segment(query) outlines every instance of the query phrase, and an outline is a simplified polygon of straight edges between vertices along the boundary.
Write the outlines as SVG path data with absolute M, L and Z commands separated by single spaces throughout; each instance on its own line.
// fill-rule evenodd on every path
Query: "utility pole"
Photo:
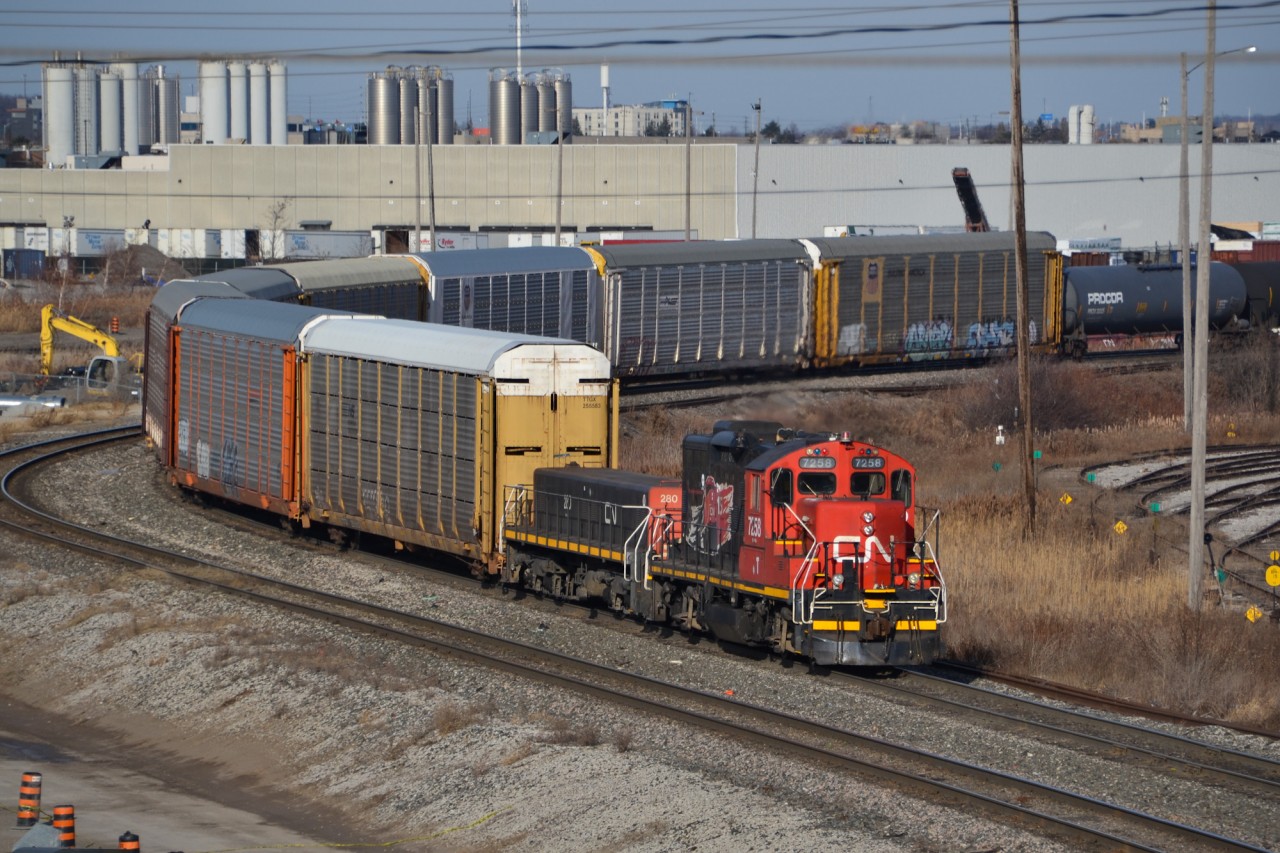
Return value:
M 557 150 L 555 210 L 555 245 L 560 246 L 562 218 L 563 161 L 564 139 L 562 119 L 563 106 L 562 99 L 558 98 L 556 108 Z
M 434 252 L 436 245 L 436 223 L 434 185 L 433 150 L 433 135 L 431 131 L 434 113 L 432 103 L 433 94 L 430 88 L 426 99 L 427 111 L 426 121 L 427 153 L 428 207 L 430 235 L 430 251 Z M 437 86 L 434 91 L 439 91 Z
M 1214 64 L 1216 45 L 1216 0 L 1208 0 L 1202 127 L 1200 212 L 1194 341 L 1194 369 L 1192 421 L 1191 499 L 1188 550 L 1188 606 L 1194 612 L 1200 609 L 1205 527 L 1205 492 L 1207 444 L 1207 383 L 1209 294 L 1211 259 L 1211 190 L 1212 172 Z
M 691 151 L 692 147 L 691 124 L 691 118 L 692 114 L 690 101 L 686 101 L 685 110 L 685 174 L 686 179 L 685 196 L 685 241 L 689 242 L 691 238 L 691 194 L 692 190 L 691 169 Z
M 1029 538 L 1034 532 L 1036 516 L 1036 494 L 1035 490 L 1031 380 L 1030 376 L 1029 293 L 1027 277 L 1027 251 L 1024 195 L 1023 130 L 1021 103 L 1019 23 L 1018 0 L 1010 0 L 1011 18 L 1011 62 L 1012 94 L 1011 117 L 1013 212 L 1015 235 L 1015 251 L 1017 332 L 1016 339 L 1020 406 L 1023 420 L 1022 453 L 1026 509 L 1024 538 Z
M 754 159 L 752 207 L 752 223 L 751 236 L 754 240 L 757 235 L 757 203 L 759 180 L 759 165 L 762 99 L 758 98 L 752 106 L 756 116 L 756 123 L 754 145 Z
M 414 166 L 415 188 L 415 236 L 414 241 L 417 252 L 422 252 L 421 234 L 422 230 L 421 224 L 422 194 L 421 165 L 421 152 L 420 143 L 423 131 L 420 112 L 416 106 L 413 111 L 415 132 L 414 141 Z
M 1191 431 L 1193 366 L 1192 354 L 1193 350 L 1191 275 L 1189 223 L 1189 157 L 1188 82 L 1187 55 L 1184 51 L 1180 56 L 1181 102 L 1180 135 L 1179 229 L 1180 252 L 1181 258 L 1183 330 L 1182 347 L 1183 353 L 1184 431 Z

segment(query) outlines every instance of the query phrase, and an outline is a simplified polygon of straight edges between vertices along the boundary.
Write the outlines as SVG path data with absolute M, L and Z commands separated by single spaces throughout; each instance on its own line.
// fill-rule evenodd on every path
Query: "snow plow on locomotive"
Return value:
M 915 504 L 915 469 L 899 456 L 843 434 L 803 433 L 770 422 L 720 421 L 705 435 L 687 435 L 683 445 L 683 476 L 680 482 L 628 472 L 588 469 L 538 469 L 533 484 L 508 488 L 503 531 L 507 552 L 502 579 L 565 598 L 603 600 L 612 610 L 691 631 L 707 631 L 722 641 L 803 656 L 820 665 L 906 665 L 930 663 L 942 653 L 939 628 L 946 620 L 946 591 L 937 561 L 937 517 Z

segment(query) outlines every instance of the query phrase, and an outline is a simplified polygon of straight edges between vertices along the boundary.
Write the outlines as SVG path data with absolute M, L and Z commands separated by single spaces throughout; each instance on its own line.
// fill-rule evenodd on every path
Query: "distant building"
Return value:
M 0 140 L 6 145 L 12 145 L 21 140 L 25 140 L 29 144 L 38 143 L 42 136 L 42 106 L 40 98 L 29 99 L 24 97 L 19 97 L 15 107 L 9 109 L 0 128 Z
M 649 135 L 660 135 L 681 137 L 685 135 L 686 118 L 689 105 L 687 101 L 671 99 L 638 105 L 610 106 L 607 110 L 603 108 L 576 108 L 571 111 L 583 137 L 637 137 Z M 658 129 L 669 128 L 669 132 L 658 134 Z
M 1181 141 L 1181 116 L 1163 116 L 1147 121 L 1146 125 L 1134 124 L 1121 124 L 1120 141 L 1127 143 L 1166 144 L 1178 145 Z M 1250 121 L 1242 122 L 1229 120 L 1214 128 L 1214 141 L 1226 143 L 1243 143 L 1253 141 L 1254 123 Z M 1188 116 L 1188 144 L 1199 144 L 1203 138 L 1202 118 L 1198 116 Z

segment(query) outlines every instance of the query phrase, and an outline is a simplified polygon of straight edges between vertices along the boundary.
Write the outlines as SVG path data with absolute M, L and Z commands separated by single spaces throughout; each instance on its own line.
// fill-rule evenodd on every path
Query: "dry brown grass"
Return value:
M 1274 661 L 1280 658 L 1280 629 L 1269 621 L 1247 622 L 1239 606 L 1220 603 L 1212 582 L 1201 613 L 1186 608 L 1186 517 L 1153 519 L 1137 505 L 1137 496 L 1111 495 L 1078 479 L 1080 468 L 1148 452 L 1186 449 L 1191 441 L 1182 428 L 1181 370 L 1102 377 L 1093 365 L 1041 360 L 1033 368 L 1033 414 L 1038 427 L 1034 446 L 1044 454 L 1037 475 L 1038 524 L 1031 538 L 1023 539 L 1023 481 L 1015 422 L 1016 372 L 1012 363 L 969 372 L 956 390 L 917 398 L 885 398 L 853 392 L 766 397 L 741 404 L 736 411 L 647 415 L 636 427 L 641 448 L 632 458 L 670 466 L 660 447 L 677 443 L 686 423 L 701 431 L 723 417 L 765 418 L 808 429 L 846 429 L 907 456 L 919 467 L 919 502 L 943 509 L 941 562 L 949 588 L 950 618 L 945 630 L 951 658 L 1111 693 L 1131 700 L 1280 729 L 1280 696 L 1274 691 Z M 1280 358 L 1275 341 L 1265 339 L 1211 354 L 1209 444 L 1275 443 L 1280 428 L 1274 405 L 1280 385 Z M 1003 424 L 1011 439 L 1001 448 L 993 442 L 996 424 Z M 1120 536 L 1112 525 L 1123 519 L 1130 529 Z M 1064 491 L 1073 494 L 1069 506 L 1058 502 Z

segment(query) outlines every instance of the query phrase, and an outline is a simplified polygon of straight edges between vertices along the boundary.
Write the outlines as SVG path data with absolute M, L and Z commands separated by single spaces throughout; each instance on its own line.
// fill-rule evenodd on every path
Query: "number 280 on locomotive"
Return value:
M 615 610 L 691 631 L 708 631 L 722 641 L 803 656 L 820 665 L 901 665 L 930 663 L 941 653 L 939 628 L 946 620 L 946 591 L 937 562 L 937 514 L 915 505 L 916 469 L 902 457 L 844 434 L 805 433 L 770 422 L 720 421 L 706 434 L 689 435 L 683 441 L 683 472 L 680 481 L 620 470 L 570 467 L 537 469 L 532 485 L 509 488 L 506 503 L 504 580 L 563 597 L 601 599 Z

